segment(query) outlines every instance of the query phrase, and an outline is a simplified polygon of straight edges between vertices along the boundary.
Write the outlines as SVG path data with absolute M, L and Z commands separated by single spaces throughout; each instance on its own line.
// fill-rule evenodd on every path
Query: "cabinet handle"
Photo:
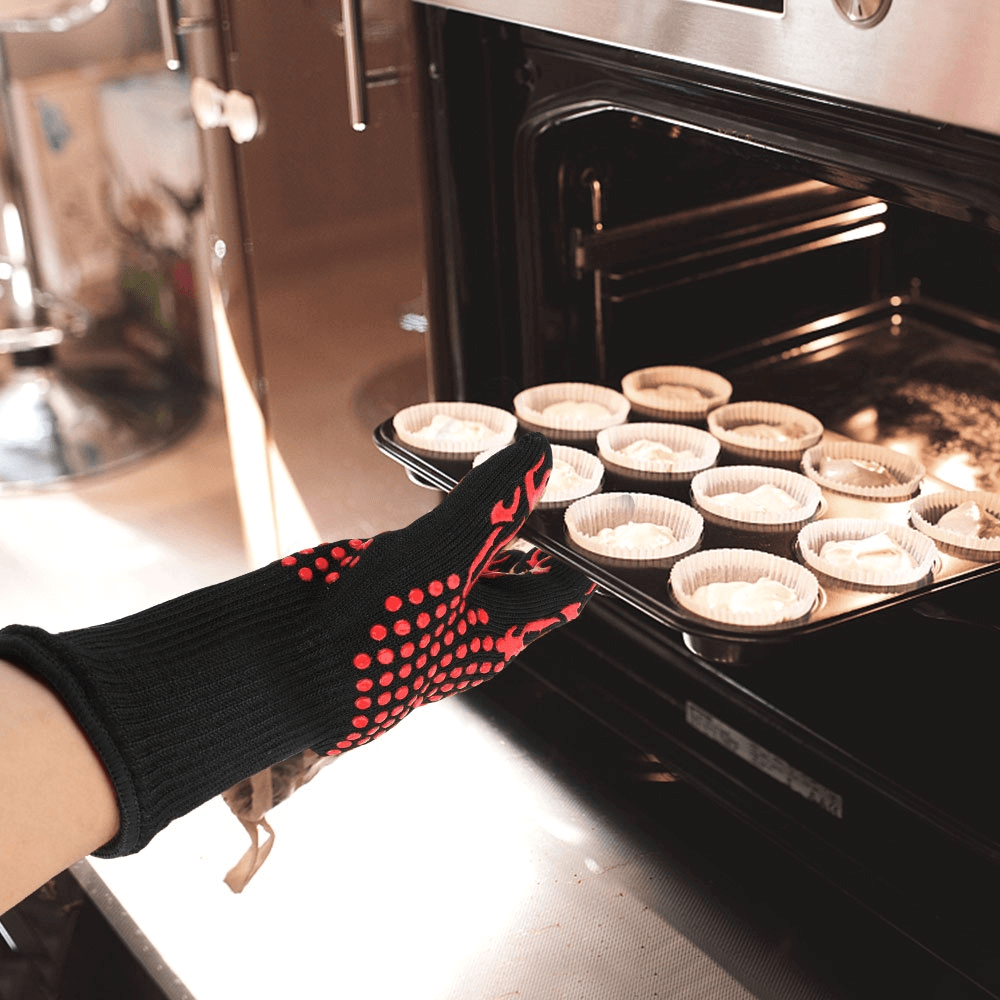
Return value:
M 180 69 L 181 65 L 176 37 L 174 18 L 172 7 L 172 0 L 156 0 L 156 8 L 163 52 L 167 69 L 174 71 Z
M 361 0 L 342 0 L 342 20 L 343 24 L 350 120 L 354 131 L 364 131 L 368 124 L 367 89 L 367 78 L 364 55 Z

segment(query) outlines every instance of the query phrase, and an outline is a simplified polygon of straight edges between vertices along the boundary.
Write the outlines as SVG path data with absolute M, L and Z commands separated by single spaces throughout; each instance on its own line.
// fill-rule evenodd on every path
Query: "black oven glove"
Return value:
M 520 529 L 543 490 L 552 462 L 546 438 L 531 433 L 470 472 L 437 508 L 399 531 L 309 548 L 232 581 L 205 588 L 113 623 L 54 635 L 35 627 L 12 626 L 0 631 L 0 656 L 39 676 L 62 698 L 102 759 L 117 792 L 121 830 L 96 855 L 109 858 L 137 851 L 172 820 L 252 774 L 308 748 L 335 756 L 376 739 L 417 707 L 472 688 L 494 677 L 530 642 L 578 616 L 594 587 L 584 576 L 538 552 L 501 551 Z

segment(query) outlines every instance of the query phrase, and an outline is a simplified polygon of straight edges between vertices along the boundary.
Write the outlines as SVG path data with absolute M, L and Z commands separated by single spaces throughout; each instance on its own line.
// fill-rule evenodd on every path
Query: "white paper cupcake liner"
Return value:
M 849 442 L 823 442 L 810 449 L 803 455 L 801 466 L 804 474 L 824 488 L 834 492 L 880 501 L 908 500 L 915 495 L 925 474 L 925 469 L 919 462 L 906 455 L 878 445 Z M 898 485 L 872 486 L 855 485 L 831 479 L 819 473 L 823 457 L 834 459 L 854 459 L 880 464 L 898 481 Z
M 604 558 L 636 564 L 654 563 L 675 558 L 692 550 L 699 544 L 703 529 L 703 519 L 693 508 L 678 501 L 657 495 L 638 493 L 610 493 L 586 497 L 573 503 L 565 512 L 565 524 L 571 540 L 582 549 Z M 649 522 L 666 526 L 676 537 L 676 541 L 639 549 L 629 549 L 599 541 L 596 536 L 604 528 L 613 528 L 631 522 Z
M 761 460 L 788 461 L 800 458 L 806 450 L 819 442 L 823 433 L 823 425 L 816 417 L 803 410 L 786 404 L 764 401 L 745 401 L 721 406 L 707 415 L 708 430 L 720 440 L 726 453 L 739 457 Z M 785 441 L 772 440 L 739 432 L 739 428 L 755 424 L 780 425 L 794 425 L 801 429 L 801 435 Z
M 801 557 L 808 566 L 827 577 L 868 588 L 880 589 L 907 586 L 921 581 L 931 573 L 938 559 L 937 549 L 932 539 L 909 527 L 859 518 L 832 518 L 807 524 L 798 534 L 798 546 Z M 914 568 L 896 571 L 881 570 L 857 565 L 839 566 L 820 556 L 823 545 L 830 541 L 861 540 L 884 533 L 911 556 L 916 564 Z
M 804 619 L 816 606 L 819 593 L 818 581 L 807 569 L 797 563 L 769 553 L 748 549 L 713 549 L 698 552 L 678 561 L 671 570 L 670 585 L 674 598 L 684 609 L 700 618 L 747 629 L 789 626 Z M 758 612 L 736 611 L 727 608 L 719 609 L 709 617 L 693 598 L 698 588 L 712 583 L 740 581 L 753 583 L 762 578 L 772 579 L 793 591 L 797 599 L 785 608 Z
M 605 468 L 597 457 L 580 449 L 562 445 L 551 444 L 554 467 L 557 462 L 566 462 L 583 481 L 560 490 L 557 483 L 552 476 L 542 496 L 537 505 L 537 509 L 549 509 L 562 507 L 578 499 L 598 492 L 601 487 Z M 475 468 L 501 449 L 493 449 L 476 455 L 472 463 Z
M 514 415 L 504 410 L 482 404 L 446 401 L 416 404 L 400 411 L 393 417 L 393 426 L 397 435 L 403 443 L 417 451 L 458 459 L 470 458 L 483 451 L 502 447 L 512 442 L 517 428 L 517 421 Z M 456 438 L 429 439 L 416 433 L 430 424 L 434 417 L 443 414 L 457 419 L 473 421 L 488 428 L 491 435 L 473 440 Z
M 608 428 L 600 432 L 597 437 L 598 454 L 609 470 L 631 478 L 667 482 L 690 480 L 694 474 L 712 466 L 717 459 L 720 448 L 719 442 L 707 432 L 684 425 L 665 423 L 631 423 Z M 677 452 L 692 451 L 692 457 L 680 459 L 672 464 L 639 459 L 626 454 L 621 450 L 642 439 L 656 441 Z
M 1000 538 L 982 538 L 962 534 L 937 526 L 940 518 L 963 503 L 973 502 L 996 518 L 1000 518 L 1000 494 L 978 491 L 949 490 L 917 497 L 910 506 L 910 520 L 914 527 L 931 538 L 945 551 L 958 556 L 983 562 L 1000 560 Z
M 542 432 L 552 440 L 564 443 L 594 441 L 598 432 L 607 427 L 626 422 L 630 408 L 628 400 L 620 393 L 607 387 L 589 383 L 572 382 L 545 384 L 526 389 L 516 395 L 513 401 L 515 412 L 522 426 L 528 429 Z M 541 412 L 551 405 L 565 401 L 597 403 L 607 411 L 607 415 L 584 419 L 546 416 Z
M 724 526 L 763 531 L 792 531 L 808 522 L 820 512 L 823 499 L 820 487 L 806 477 L 788 470 L 763 466 L 726 466 L 707 470 L 694 477 L 691 485 L 692 499 L 696 507 L 708 521 Z M 772 485 L 785 492 L 798 502 L 797 507 L 787 511 L 743 511 L 716 500 L 718 496 L 735 493 L 746 494 L 763 485 Z
M 702 421 L 711 410 L 728 402 L 734 390 L 728 380 L 714 372 L 687 366 L 656 366 L 630 372 L 622 380 L 622 390 L 635 412 L 662 420 L 675 420 L 690 423 Z M 672 398 L 657 392 L 657 388 L 665 385 L 692 388 L 698 391 L 701 397 L 693 399 Z

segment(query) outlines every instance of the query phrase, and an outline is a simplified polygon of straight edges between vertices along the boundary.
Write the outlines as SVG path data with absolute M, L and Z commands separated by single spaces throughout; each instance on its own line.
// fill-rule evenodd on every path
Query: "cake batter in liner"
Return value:
M 916 529 L 933 539 L 942 550 L 963 558 L 984 562 L 1000 561 L 1000 538 L 981 538 L 964 534 L 939 527 L 937 522 L 948 512 L 967 502 L 974 502 L 994 517 L 1000 518 L 1000 494 L 981 491 L 948 490 L 921 496 L 914 500 L 910 508 L 910 521 Z
M 895 588 L 915 584 L 925 579 L 932 571 L 939 558 L 934 540 L 909 527 L 859 518 L 832 518 L 807 524 L 798 534 L 798 547 L 801 558 L 812 569 L 830 578 L 871 589 Z M 892 571 L 866 567 L 859 565 L 839 566 L 820 556 L 823 545 L 828 541 L 861 540 L 883 533 L 910 555 L 916 564 L 914 568 Z
M 446 401 L 416 404 L 399 411 L 393 418 L 393 428 L 402 442 L 417 451 L 444 456 L 451 459 L 471 458 L 483 451 L 501 448 L 512 442 L 517 428 L 517 421 L 514 415 L 499 408 L 475 403 Z M 434 417 L 440 414 L 485 425 L 492 432 L 489 436 L 472 440 L 457 438 L 428 439 L 416 433 L 430 424 Z
M 728 548 L 705 550 L 685 557 L 675 564 L 670 573 L 670 587 L 675 600 L 686 610 L 700 618 L 746 629 L 773 628 L 797 623 L 807 616 L 818 603 L 819 585 L 815 576 L 806 568 L 788 559 L 757 550 Z M 771 578 L 796 593 L 796 600 L 785 608 L 755 612 L 721 608 L 709 617 L 694 603 L 693 596 L 699 587 L 718 582 L 744 581 L 754 583 L 761 578 Z
M 823 433 L 823 425 L 815 416 L 796 407 L 781 403 L 762 401 L 747 401 L 725 404 L 707 415 L 708 430 L 721 441 L 727 454 L 759 461 L 797 461 L 806 450 L 819 442 Z M 739 428 L 763 423 L 770 426 L 793 425 L 801 429 L 801 434 L 783 441 L 739 433 Z
M 691 485 L 692 501 L 707 521 L 724 526 L 754 531 L 769 532 L 793 531 L 810 521 L 822 511 L 824 505 L 820 487 L 803 475 L 784 469 L 765 466 L 725 466 L 706 470 L 695 476 Z M 741 511 L 716 500 L 717 496 L 733 493 L 748 494 L 762 485 L 772 485 L 782 490 L 798 502 L 798 507 L 785 511 Z
M 646 422 L 624 424 L 601 431 L 597 437 L 598 454 L 609 470 L 630 478 L 662 482 L 688 481 L 697 473 L 712 466 L 717 460 L 720 448 L 719 442 L 710 434 L 696 428 L 678 424 Z M 643 438 L 657 442 L 675 451 L 692 451 L 693 457 L 680 459 L 670 464 L 637 458 L 623 453 L 622 449 Z
M 910 499 L 917 493 L 925 473 L 924 465 L 909 456 L 878 445 L 842 441 L 821 443 L 809 449 L 802 457 L 802 470 L 806 476 L 821 486 L 834 492 L 880 501 L 893 501 Z M 819 472 L 823 457 L 834 459 L 850 459 L 877 463 L 899 481 L 897 485 L 871 486 L 857 485 L 828 478 Z
M 628 417 L 630 406 L 624 395 L 605 386 L 579 382 L 546 383 L 522 391 L 514 397 L 513 404 L 518 419 L 524 428 L 541 432 L 554 441 L 569 444 L 594 441 L 601 430 L 625 422 Z M 598 404 L 607 411 L 606 416 L 598 415 L 588 418 L 576 418 L 542 415 L 548 406 L 565 401 Z
M 634 565 L 660 563 L 664 560 L 672 560 L 693 550 L 700 542 L 704 526 L 702 516 L 688 505 L 672 499 L 652 494 L 619 492 L 590 496 L 577 501 L 567 509 L 564 518 L 569 537 L 575 545 L 597 556 Z M 637 549 L 625 548 L 598 540 L 597 535 L 603 528 L 613 528 L 630 522 L 664 525 L 676 536 L 676 541 Z
M 731 383 L 722 376 L 708 370 L 686 366 L 655 366 L 630 372 L 622 380 L 622 391 L 636 413 L 661 420 L 694 423 L 704 421 L 710 411 L 728 402 L 733 390 Z M 697 389 L 702 399 L 675 399 L 658 394 L 655 389 L 664 385 L 672 385 Z

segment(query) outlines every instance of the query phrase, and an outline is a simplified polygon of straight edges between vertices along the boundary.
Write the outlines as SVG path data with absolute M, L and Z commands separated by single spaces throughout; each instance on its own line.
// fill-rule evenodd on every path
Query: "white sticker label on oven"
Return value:
M 842 797 L 793 767 L 787 762 L 691 702 L 686 702 L 685 710 L 686 722 L 697 730 L 808 800 L 815 803 L 832 815 L 843 819 L 843 801 Z

